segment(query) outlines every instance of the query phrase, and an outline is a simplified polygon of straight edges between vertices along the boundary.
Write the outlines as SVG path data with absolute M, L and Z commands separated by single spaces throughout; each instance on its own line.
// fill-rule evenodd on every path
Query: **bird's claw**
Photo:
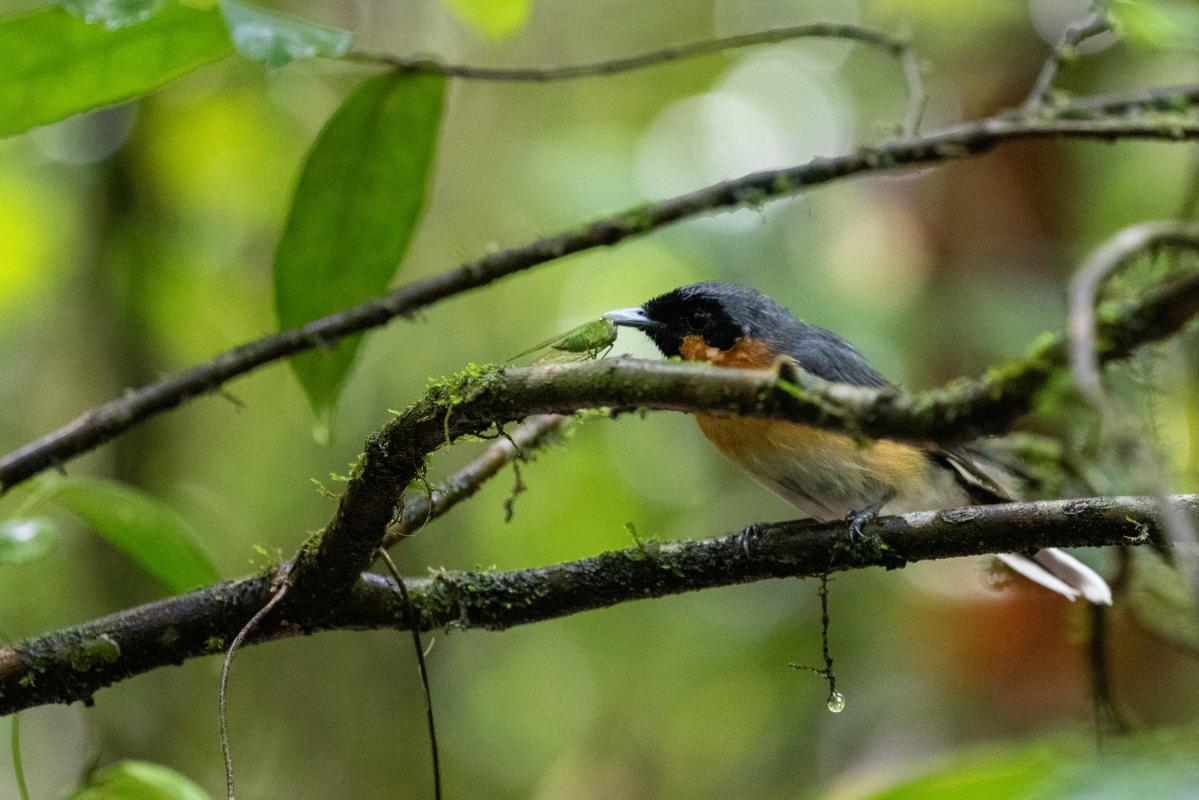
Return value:
M 750 546 L 753 539 L 760 535 L 762 527 L 761 523 L 751 523 L 743 529 L 737 537 L 737 540 L 746 558 L 750 556 Z
M 860 511 L 850 511 L 845 518 L 848 525 L 849 538 L 851 542 L 856 542 L 866 537 L 866 535 L 863 531 L 864 526 L 870 523 L 878 516 L 878 509 L 867 509 Z

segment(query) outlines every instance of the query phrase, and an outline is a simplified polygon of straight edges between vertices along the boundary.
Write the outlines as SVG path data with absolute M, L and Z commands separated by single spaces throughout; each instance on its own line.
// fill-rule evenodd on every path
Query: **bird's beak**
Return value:
M 634 307 L 635 308 L 620 309 L 607 312 L 603 314 L 603 318 L 612 322 L 616 325 L 642 329 L 656 328 L 660 324 L 650 319 L 642 308 Z

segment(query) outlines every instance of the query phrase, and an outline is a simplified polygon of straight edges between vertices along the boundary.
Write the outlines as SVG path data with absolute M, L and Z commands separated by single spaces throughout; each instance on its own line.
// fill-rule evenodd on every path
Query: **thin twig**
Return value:
M 1034 120 L 997 116 L 917 138 L 898 141 L 831 158 L 819 158 L 803 165 L 754 173 L 662 201 L 645 204 L 522 246 L 493 253 L 445 273 L 402 286 L 381 297 L 342 310 L 304 325 L 250 342 L 174 376 L 147 385 L 90 410 L 64 426 L 0 458 L 0 493 L 51 467 L 59 465 L 118 436 L 126 430 L 195 397 L 213 391 L 231 379 L 278 360 L 381 325 L 449 297 L 480 287 L 507 276 L 588 249 L 611 245 L 698 216 L 764 202 L 855 175 L 879 173 L 973 157 L 1004 143 L 1030 139 L 1065 138 L 1107 141 L 1130 138 L 1173 141 L 1199 138 L 1199 124 L 1189 120 L 1079 119 Z M 1188 104 L 1199 96 L 1199 87 L 1183 97 Z M 1104 102 L 1120 108 L 1120 97 L 1110 97 Z
M 20 738 L 20 713 L 14 713 L 11 718 L 10 738 L 11 754 L 14 775 L 19 794 L 21 800 L 31 800 L 24 772 Z
M 504 520 L 505 524 L 510 523 L 514 517 L 516 500 L 519 495 L 527 491 L 527 487 L 523 480 L 520 463 L 528 460 L 528 456 L 513 438 L 505 430 L 502 424 L 497 424 L 498 436 L 502 436 L 513 448 L 513 454 L 511 460 L 514 480 L 513 487 L 503 504 L 505 512 Z
M 837 691 L 829 640 L 830 615 L 829 610 L 829 595 L 828 584 L 830 579 L 828 573 L 821 573 L 818 593 L 821 607 L 821 640 L 823 667 L 817 668 L 792 663 L 788 665 L 794 669 L 811 672 L 824 677 L 827 682 L 829 692 L 827 702 L 828 710 L 838 713 L 844 710 L 845 704 L 844 696 Z
M 1178 215 L 1180 219 L 1187 220 L 1194 219 L 1199 209 L 1199 154 L 1194 154 L 1192 158 L 1192 164 L 1188 172 L 1188 176 Z
M 514 481 L 513 486 L 508 496 L 503 503 L 505 513 L 504 518 L 504 523 L 509 523 L 513 520 L 515 512 L 515 502 L 518 496 L 526 491 L 527 487 L 523 480 L 520 467 L 520 462 L 523 457 L 519 456 L 512 461 Z
M 218 704 L 218 719 L 226 780 L 227 800 L 235 800 L 234 775 L 231 752 L 227 711 L 227 688 L 230 671 L 234 656 L 248 635 L 256 628 L 259 623 L 286 595 L 290 586 L 288 578 L 290 568 L 288 563 L 283 563 L 276 574 L 273 582 L 274 592 L 270 598 L 239 630 L 226 652 L 221 671 Z
M 909 98 L 907 110 L 903 125 L 903 131 L 906 136 L 913 137 L 917 136 L 927 107 L 928 99 L 923 83 L 921 66 L 915 52 L 909 48 L 905 48 L 898 56 L 907 82 Z
M 1052 110 L 1054 118 L 1096 118 L 1133 115 L 1143 113 L 1154 113 L 1185 112 L 1199 100 L 1199 84 L 1191 83 L 1126 92 L 1117 92 L 1076 98 L 1063 103 Z
M 1068 26 L 1042 67 L 1031 91 L 1023 104 L 1022 109 L 1025 113 L 1032 113 L 1046 105 L 1055 78 L 1060 68 L 1065 61 L 1072 59 L 1079 44 L 1088 39 L 1111 30 L 1111 20 L 1107 13 L 1097 10 L 1078 22 Z
M 425 701 L 428 736 L 430 741 L 435 800 L 441 800 L 442 792 L 438 742 L 436 732 L 433 705 L 424 648 L 421 640 L 419 618 L 410 598 L 405 582 L 387 551 L 380 548 L 377 554 L 384 562 L 396 583 L 397 587 L 408 623 L 416 658 Z
M 482 485 L 516 457 L 520 451 L 529 451 L 542 446 L 571 419 L 567 416 L 550 414 L 530 417 L 504 438 L 487 447 L 483 453 L 424 495 L 419 495 L 406 499 L 400 517 L 389 526 L 382 547 L 389 548 L 476 493 Z
M 1088 651 L 1092 693 L 1097 737 L 1109 732 L 1122 736 L 1130 731 L 1130 727 L 1119 712 L 1115 702 L 1111 679 L 1110 659 L 1108 649 L 1109 607 L 1098 604 L 1089 604 L 1089 632 Z
M 379 54 L 357 52 L 341 57 L 363 63 L 385 64 L 409 73 L 430 74 L 481 81 L 545 83 L 615 74 L 742 48 L 786 42 L 806 38 L 841 39 L 854 41 L 881 49 L 899 60 L 907 83 L 909 102 L 903 132 L 911 137 L 917 132 L 926 102 L 926 95 L 917 57 L 907 40 L 851 24 L 816 23 L 718 38 L 674 46 L 632 56 L 582 64 L 552 67 L 524 67 L 510 68 L 449 64 L 426 58 L 410 58 Z

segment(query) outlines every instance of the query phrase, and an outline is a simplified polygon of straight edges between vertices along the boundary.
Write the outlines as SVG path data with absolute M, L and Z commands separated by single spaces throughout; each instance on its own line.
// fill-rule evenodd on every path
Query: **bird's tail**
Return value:
M 1098 605 L 1112 605 L 1112 591 L 1105 580 L 1093 570 L 1067 553 L 1056 548 L 1047 548 L 1037 551 L 1031 558 L 1018 554 L 1001 554 L 996 557 L 1011 569 L 1045 588 L 1058 593 L 1072 601 L 1081 596 L 1091 603 Z

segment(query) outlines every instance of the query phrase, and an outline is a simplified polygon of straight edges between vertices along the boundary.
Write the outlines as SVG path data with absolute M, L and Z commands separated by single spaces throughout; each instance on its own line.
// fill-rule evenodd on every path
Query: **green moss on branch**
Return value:
M 773 578 L 820 575 L 827 572 L 877 566 L 893 568 L 915 561 L 1053 546 L 1095 546 L 1145 543 L 1164 528 L 1154 499 L 1125 497 L 1048 501 L 967 508 L 880 518 L 865 529 L 871 538 L 859 546 L 844 547 L 844 525 L 791 522 L 763 525 L 715 539 L 638 546 L 568 563 L 509 572 L 439 572 L 428 578 L 406 578 L 417 620 L 407 618 L 392 582 L 372 573 L 361 576 L 334 610 L 307 616 L 285 611 L 267 616 L 246 644 L 333 629 L 405 628 L 409 627 L 499 630 L 631 601 Z M 256 576 L 237 581 L 224 582 L 0 649 L 0 714 L 48 703 L 88 702 L 97 689 L 158 667 L 221 651 L 270 596 L 274 576 Z M 1199 494 L 1170 498 L 1179 510 L 1199 523 Z M 96 658 L 95 642 L 104 642 Z

